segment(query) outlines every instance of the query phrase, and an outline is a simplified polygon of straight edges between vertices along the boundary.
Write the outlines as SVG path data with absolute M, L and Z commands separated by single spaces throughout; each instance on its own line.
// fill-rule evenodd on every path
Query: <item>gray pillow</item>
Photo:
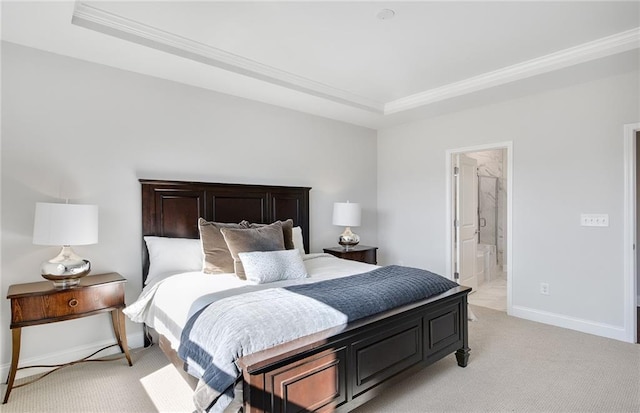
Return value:
M 262 284 L 282 280 L 298 279 L 307 277 L 306 268 L 298 250 L 289 250 L 262 252 L 258 251 L 254 252 L 242 252 L 238 254 L 240 258 L 245 271 L 246 279 L 253 284 Z
M 230 273 L 234 273 L 234 260 L 227 246 L 227 244 L 220 230 L 222 228 L 246 228 L 240 224 L 210 222 L 200 217 L 198 224 L 204 257 L 203 266 L 202 271 L 207 274 Z
M 293 241 L 293 219 L 288 219 L 284 221 L 274 221 L 276 222 L 280 222 L 282 225 L 283 234 L 284 242 L 285 249 L 290 250 L 295 248 L 295 245 Z M 244 220 L 239 223 L 247 228 L 259 228 L 264 226 L 268 224 L 263 224 L 251 223 L 245 220 Z
M 234 262 L 235 273 L 240 279 L 245 279 L 245 272 L 238 254 L 242 252 L 265 251 L 271 251 L 284 250 L 284 245 L 282 229 L 282 225 L 279 221 L 274 223 L 256 228 L 246 229 L 222 228 L 220 229 Z

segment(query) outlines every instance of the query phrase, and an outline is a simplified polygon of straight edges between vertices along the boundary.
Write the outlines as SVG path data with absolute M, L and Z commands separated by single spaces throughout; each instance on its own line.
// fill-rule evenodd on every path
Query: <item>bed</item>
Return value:
M 244 412 L 311 412 L 312 411 L 350 411 L 389 388 L 391 385 L 454 352 L 459 366 L 466 367 L 470 351 L 467 338 L 467 296 L 471 289 L 459 285 L 426 299 L 421 299 L 340 325 L 338 325 L 288 340 L 285 342 L 263 350 L 244 355 L 234 362 L 242 374 L 235 386 L 236 399 L 227 409 L 242 409 Z M 309 187 L 265 186 L 265 185 L 216 184 L 216 183 L 142 180 L 142 236 L 164 238 L 196 239 L 199 237 L 198 220 L 201 217 L 208 221 L 236 223 L 245 220 L 250 222 L 268 224 L 291 219 L 302 235 L 297 247 L 309 253 Z M 206 292 L 206 276 L 196 271 L 173 275 L 157 283 L 156 292 L 147 285 L 140 296 L 149 298 L 144 304 L 139 298 L 134 306 L 161 301 L 171 302 L 181 311 L 180 316 L 166 317 L 162 308 L 155 310 L 155 324 L 153 329 L 162 350 L 195 389 L 196 380 L 185 372 L 185 362 L 177 355 L 178 337 L 186 319 L 207 305 L 201 301 L 215 296 L 216 300 L 227 295 L 228 291 L 239 291 L 244 288 L 233 276 L 220 275 L 221 288 Z M 342 276 L 379 270 L 377 266 L 343 260 L 326 254 L 304 254 L 304 262 L 312 280 L 294 281 L 293 284 L 327 280 L 326 284 L 354 278 Z M 143 283 L 147 284 L 151 257 L 143 240 Z M 203 285 L 197 297 L 185 298 L 191 293 L 180 293 L 180 285 Z M 150 327 L 145 326 L 145 345 L 151 344 Z M 186 294 L 183 302 L 174 298 Z M 262 290 L 264 285 L 251 288 Z M 272 289 L 256 292 L 258 295 Z

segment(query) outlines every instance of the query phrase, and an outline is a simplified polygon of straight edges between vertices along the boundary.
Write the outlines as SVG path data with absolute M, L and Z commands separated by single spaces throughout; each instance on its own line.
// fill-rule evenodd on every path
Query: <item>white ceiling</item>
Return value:
M 6 2 L 2 3 L 2 40 L 129 70 L 375 128 L 462 107 L 472 102 L 509 96 L 524 88 L 535 88 L 535 80 L 558 83 L 575 81 L 580 71 L 597 73 L 599 61 L 612 65 L 636 65 L 640 40 L 640 2 L 531 2 L 393 2 L 171 2 L 165 1 L 119 2 Z M 380 21 L 375 15 L 384 7 L 396 11 L 394 19 Z

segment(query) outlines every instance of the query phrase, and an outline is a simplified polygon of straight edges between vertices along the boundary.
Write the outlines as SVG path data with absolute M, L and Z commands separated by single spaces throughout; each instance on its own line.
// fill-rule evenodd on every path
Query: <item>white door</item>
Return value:
M 455 198 L 454 207 L 455 211 L 454 218 L 454 225 L 455 235 L 454 239 L 455 255 L 454 271 L 458 276 L 457 283 L 477 290 L 477 277 L 475 268 L 476 262 L 478 213 L 478 186 L 477 161 L 462 154 L 455 154 L 454 159 L 454 180 L 454 194 Z

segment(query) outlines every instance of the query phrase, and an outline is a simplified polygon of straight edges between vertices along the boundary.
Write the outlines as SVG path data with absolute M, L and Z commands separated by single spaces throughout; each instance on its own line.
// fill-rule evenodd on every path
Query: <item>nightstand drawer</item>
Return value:
M 124 283 L 110 283 L 109 284 L 97 285 L 87 288 L 63 290 L 52 294 L 34 295 L 16 298 L 12 299 L 12 325 L 18 324 L 27 325 L 31 322 L 41 323 L 45 320 L 57 321 L 63 319 L 70 319 L 103 309 L 111 309 L 124 306 Z

